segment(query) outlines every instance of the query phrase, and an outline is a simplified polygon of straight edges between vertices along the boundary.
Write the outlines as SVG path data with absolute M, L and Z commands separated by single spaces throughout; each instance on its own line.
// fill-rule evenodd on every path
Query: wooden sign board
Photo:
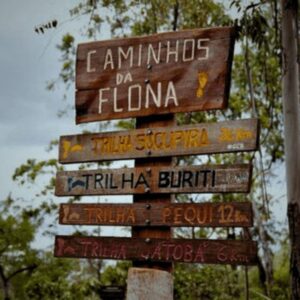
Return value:
M 219 153 L 249 151 L 257 150 L 258 144 L 258 119 L 246 119 L 235 121 L 227 121 L 215 123 L 205 123 L 193 125 L 162 128 L 140 129 L 129 131 L 109 132 L 103 133 L 61 136 L 59 146 L 59 161 L 62 163 L 72 163 L 98 161 L 140 158 L 170 156 L 193 155 Z
M 226 108 L 228 99 L 234 43 L 234 30 L 232 27 L 197 29 L 164 33 L 142 37 L 135 37 L 93 42 L 78 45 L 77 52 L 76 75 L 76 122 L 79 123 L 162 114 Z
M 54 255 L 58 257 L 83 258 L 93 258 L 123 260 L 148 261 L 169 262 L 182 262 L 191 263 L 214 264 L 251 265 L 256 264 L 257 260 L 257 243 L 249 240 L 230 240 L 176 239 L 153 239 L 131 238 L 97 237 L 56 236 L 55 243 L 55 251 Z
M 93 225 L 126 226 L 167 226 L 178 227 L 182 226 L 189 227 L 251 227 L 253 224 L 252 206 L 250 202 L 228 202 L 224 203 L 171 203 L 152 203 L 144 204 L 140 203 L 128 204 L 60 204 L 59 218 L 60 224 L 67 225 Z
M 61 196 L 94 195 L 122 195 L 152 193 L 205 193 L 250 192 L 252 166 L 247 164 L 238 164 L 236 165 L 209 165 L 181 167 L 162 167 L 107 169 L 76 171 L 67 171 L 57 172 L 56 181 L 55 196 Z

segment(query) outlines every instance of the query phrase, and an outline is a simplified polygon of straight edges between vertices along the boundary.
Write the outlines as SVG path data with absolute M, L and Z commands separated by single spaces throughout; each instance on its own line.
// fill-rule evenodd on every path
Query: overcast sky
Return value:
M 62 90 L 49 93 L 46 89 L 46 83 L 52 79 L 57 78 L 60 66 L 59 61 L 59 51 L 55 48 L 64 33 L 69 31 L 73 34 L 77 32 L 76 24 L 70 21 L 69 10 L 78 1 L 66 0 L 49 0 L 45 1 L 37 0 L 2 0 L 0 6 L 0 101 L 1 105 L 0 114 L 0 155 L 1 159 L 0 176 L 0 195 L 2 200 L 11 190 L 16 190 L 16 186 L 11 181 L 11 177 L 15 168 L 30 158 L 44 159 L 58 154 L 54 153 L 49 154 L 45 150 L 50 140 L 56 139 L 63 134 L 81 132 L 75 124 L 75 111 L 70 112 L 69 116 L 62 118 L 57 118 L 57 112 L 67 104 L 62 102 Z M 37 34 L 33 29 L 38 26 L 54 19 L 59 21 L 57 29 L 49 29 L 43 34 Z M 74 87 L 71 87 L 67 101 L 71 106 L 74 102 Z

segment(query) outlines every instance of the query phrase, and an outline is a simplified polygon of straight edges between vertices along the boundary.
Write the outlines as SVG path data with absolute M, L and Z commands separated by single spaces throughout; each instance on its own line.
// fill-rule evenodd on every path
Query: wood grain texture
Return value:
M 198 29 L 164 33 L 143 37 L 137 37 L 80 44 L 77 50 L 76 73 L 76 119 L 77 123 L 161 114 L 226 108 L 228 100 L 235 32 L 233 28 L 228 27 L 222 28 Z M 176 101 L 167 98 L 173 85 L 176 96 Z M 153 101 L 152 92 L 156 95 L 161 94 L 161 101 Z M 153 89 L 149 95 L 149 88 Z
M 182 262 L 191 263 L 214 264 L 249 265 L 253 265 L 257 263 L 257 242 L 246 240 L 219 240 L 163 239 L 122 238 L 106 237 L 87 237 L 65 236 L 56 236 L 55 241 L 55 250 L 54 255 L 58 257 L 83 258 L 94 258 L 124 260 L 132 260 L 144 262 L 150 261 L 157 262 Z
M 228 121 L 213 123 L 205 123 L 193 125 L 168 127 L 156 127 L 152 125 L 144 128 L 128 131 L 109 132 L 103 133 L 61 136 L 59 146 L 59 161 L 62 163 L 71 163 L 125 159 L 189 155 L 194 155 L 233 152 L 252 151 L 257 149 L 259 136 L 257 119 L 243 119 L 245 120 Z
M 210 165 L 179 167 L 158 167 L 136 168 L 110 169 L 105 169 L 78 171 L 64 171 L 58 172 L 56 176 L 55 195 L 58 196 L 100 195 L 122 195 L 152 193 L 218 193 L 241 192 L 246 193 L 250 191 L 252 168 L 251 164 L 234 164 L 232 165 Z
M 136 129 L 140 130 L 144 130 L 147 128 L 157 128 L 155 127 L 166 128 L 171 127 L 175 125 L 175 114 L 168 114 L 166 115 L 159 115 L 154 118 L 152 116 L 146 117 L 140 117 L 136 119 Z M 132 238 L 155 238 L 168 239 L 172 238 L 172 228 L 167 226 L 157 228 L 155 227 L 132 226 L 131 231 Z M 135 159 L 135 168 L 169 167 L 173 166 L 173 158 L 169 156 L 164 156 L 160 157 L 153 157 L 139 158 Z M 152 204 L 159 203 L 170 204 L 172 201 L 172 196 L 170 193 L 164 194 L 157 194 L 146 193 L 142 194 L 137 194 L 133 195 L 133 203 L 146 204 L 150 201 Z M 138 267 L 156 269 L 172 272 L 173 268 L 172 262 L 158 262 L 133 260 L 133 266 Z
M 182 226 L 189 227 L 249 227 L 253 226 L 253 219 L 252 206 L 250 202 L 239 202 L 211 203 L 208 202 L 204 203 L 145 203 L 123 204 L 60 204 L 59 218 L 60 224 L 67 225 L 97 225 L 120 226 L 167 226 L 178 227 Z

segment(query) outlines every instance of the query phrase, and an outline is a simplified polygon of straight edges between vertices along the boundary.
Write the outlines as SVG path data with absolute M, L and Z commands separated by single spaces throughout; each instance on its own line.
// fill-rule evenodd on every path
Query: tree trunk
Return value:
M 260 216 L 260 212 L 259 212 L 255 202 L 253 199 L 252 203 L 253 207 L 254 219 L 255 219 L 257 224 L 258 234 L 260 240 L 262 251 L 262 257 L 260 258 L 260 262 L 261 266 L 259 266 L 259 269 L 261 282 L 264 288 L 265 294 L 270 297 L 270 288 L 273 284 L 274 280 L 273 273 L 273 256 L 268 240 L 268 234 Z
M 297 60 L 298 48 L 297 43 L 298 39 L 297 24 L 297 0 L 281 0 L 282 14 L 282 53 L 283 63 L 282 72 L 283 78 L 282 82 L 283 98 L 284 123 L 285 143 L 286 171 L 287 192 L 288 204 L 288 212 L 291 248 L 290 265 L 292 299 L 300 299 L 300 184 L 299 180 L 300 164 L 300 146 L 299 142 L 300 138 L 299 122 L 299 68 Z
M 3 284 L 3 288 L 4 300 L 10 300 L 9 291 L 9 282 L 7 281 L 6 280 Z
M 2 286 L 3 292 L 2 290 L 3 294 L 3 299 L 6 300 L 10 300 L 9 282 L 9 279 L 8 281 L 5 277 L 4 279 L 1 275 Z
M 9 279 L 5 276 L 3 267 L 0 264 L 0 277 L 2 285 L 3 293 L 3 299 L 6 300 L 10 300 L 9 293 Z M 0 287 L 1 289 L 1 284 Z

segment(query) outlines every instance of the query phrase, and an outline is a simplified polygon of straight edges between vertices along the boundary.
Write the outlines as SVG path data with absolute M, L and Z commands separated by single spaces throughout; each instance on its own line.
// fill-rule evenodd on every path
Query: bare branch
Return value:
M 21 268 L 17 270 L 11 274 L 7 277 L 7 280 L 9 280 L 18 274 L 26 271 L 32 271 L 38 267 L 37 264 L 33 264 L 26 267 L 22 268 Z
M 174 11 L 173 9 L 174 13 L 173 27 L 173 31 L 176 31 L 177 29 L 178 24 L 179 10 L 179 4 L 178 0 L 176 0 L 175 4 L 174 5 Z

